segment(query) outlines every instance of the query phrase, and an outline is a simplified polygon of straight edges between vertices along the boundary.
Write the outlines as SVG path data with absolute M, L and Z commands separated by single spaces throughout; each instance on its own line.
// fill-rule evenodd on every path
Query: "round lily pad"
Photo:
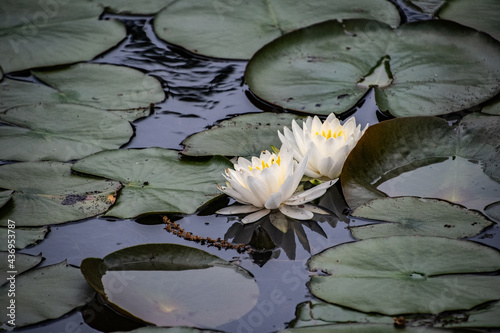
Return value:
M 262 150 L 271 149 L 271 146 L 280 147 L 281 143 L 277 134 L 278 129 L 282 131 L 284 126 L 290 127 L 293 120 L 303 119 L 304 117 L 291 114 L 259 113 L 237 116 L 223 121 L 219 124 L 207 130 L 195 134 L 185 139 L 182 143 L 185 147 L 182 153 L 186 155 L 196 156 L 213 155 L 238 156 L 258 156 Z
M 17 227 L 50 225 L 83 219 L 103 213 L 114 203 L 117 192 L 121 186 L 119 182 L 95 179 L 76 175 L 71 173 L 71 164 L 56 162 L 26 162 L 4 165 L 0 166 L 0 188 L 14 190 L 11 201 L 0 209 L 0 226 L 6 226 L 8 219 L 14 220 Z
M 56 70 L 42 71 L 33 71 L 34 76 L 43 81 L 47 85 L 9 79 L 4 79 L 0 84 L 0 111 L 19 106 L 41 103 L 48 103 L 55 104 L 59 103 L 84 105 L 106 110 L 121 116 L 125 119 L 131 121 L 149 114 L 151 104 L 161 102 L 166 98 L 160 82 L 156 79 L 130 67 L 101 64 L 82 63 Z
M 194 213 L 198 208 L 222 194 L 216 187 L 216 183 L 222 183 L 226 180 L 222 175 L 224 169 L 233 166 L 225 157 L 217 156 L 205 161 L 188 161 L 180 160 L 177 151 L 159 148 L 150 148 L 146 149 L 123 149 L 106 151 L 89 156 L 79 161 L 73 166 L 73 170 L 92 175 L 120 181 L 123 185 L 119 198 L 113 207 L 105 215 L 123 218 L 132 218 L 142 214 L 150 213 L 171 212 L 190 214 Z
M 497 201 L 500 188 L 500 175 L 498 146 L 500 145 L 500 117 L 472 114 L 465 117 L 455 126 L 449 126 L 446 121 L 432 117 L 417 117 L 394 119 L 371 126 L 353 149 L 345 162 L 341 177 L 343 191 L 347 202 L 352 210 L 373 199 L 400 196 L 414 196 L 438 198 L 461 204 L 468 208 L 483 211 L 486 206 Z
M 102 259 L 88 258 L 82 262 L 81 271 L 90 285 L 119 311 L 135 318 L 160 326 L 185 326 L 207 328 L 213 328 L 240 318 L 252 309 L 257 302 L 259 291 L 255 281 L 248 272 L 222 259 L 201 250 L 176 244 L 146 244 L 123 249 L 108 255 Z
M 99 151 L 118 148 L 129 141 L 133 134 L 133 128 L 129 122 L 117 116 L 92 107 L 73 104 L 39 104 L 30 106 L 14 107 L 0 114 L 0 121 L 12 126 L 0 126 L 0 144 L 3 148 L 0 152 L 0 159 L 5 160 L 26 161 L 47 160 L 66 161 L 78 159 Z
M 118 43 L 125 38 L 126 33 L 124 25 L 119 20 L 98 20 L 103 9 L 90 2 L 86 1 L 62 1 L 42 0 L 38 1 L 24 0 L 5 0 L 0 3 L 0 53 L 2 57 L 0 65 L 5 73 L 38 67 L 51 66 L 90 60 Z
M 492 99 L 482 110 L 483 113 L 500 116 L 500 97 L 499 97 Z
M 249 59 L 260 47 L 274 39 L 296 29 L 329 19 L 365 18 L 370 19 L 376 19 L 395 27 L 399 25 L 400 17 L 396 7 L 387 0 L 317 0 L 300 3 L 292 0 L 272 0 L 268 1 L 258 0 L 249 2 L 243 1 L 227 1 L 223 0 L 207 1 L 184 0 L 172 2 L 156 15 L 154 22 L 154 29 L 158 36 L 168 42 L 182 46 L 192 52 L 211 57 L 239 59 Z
M 498 40 L 500 40 L 500 26 L 498 20 L 498 15 L 500 12 L 500 3 L 495 0 L 484 0 L 473 2 L 465 0 L 447 0 L 438 13 L 438 16 L 442 19 L 451 20 L 487 33 Z
M 267 102 L 287 109 L 316 114 L 341 113 L 353 107 L 370 89 L 374 89 L 376 102 L 379 108 L 398 117 L 446 114 L 475 106 L 495 96 L 500 90 L 498 83 L 500 76 L 500 43 L 489 36 L 453 22 L 441 20 L 423 21 L 405 24 L 396 29 L 377 21 L 356 19 L 339 22 L 333 20 L 296 30 L 277 39 L 260 49 L 252 58 L 246 68 L 245 79 L 253 93 Z
M 463 238 L 473 236 L 479 233 L 485 228 L 494 224 L 483 215 L 477 212 L 469 210 L 459 205 L 455 205 L 445 201 L 432 199 L 425 199 L 413 197 L 399 197 L 395 198 L 387 198 L 375 199 L 357 208 L 352 212 L 352 216 L 387 222 L 351 227 L 350 229 L 354 237 L 358 239 L 405 235 L 436 236 L 455 238 Z
M 338 245 L 312 257 L 308 262 L 308 266 L 311 271 L 321 270 L 329 275 L 323 276 L 313 276 L 307 285 L 313 295 L 328 302 L 344 306 L 365 312 L 375 312 L 390 315 L 410 313 L 438 313 L 450 310 L 469 309 L 481 303 L 498 299 L 500 295 L 500 276 L 473 274 L 497 271 L 500 267 L 500 253 L 495 249 L 474 242 L 438 237 L 396 236 L 387 238 L 374 238 Z
M 90 301 L 95 292 L 85 282 L 78 268 L 73 267 L 64 262 L 28 271 L 15 277 L 15 287 L 16 291 L 15 302 L 15 324 L 16 328 L 40 322 L 45 320 L 58 318 L 76 308 L 84 305 Z M 9 283 L 0 287 L 0 305 L 4 310 L 8 307 L 12 298 L 8 297 Z M 8 327 L 6 324 L 10 318 L 6 316 L 2 316 L 0 323 L 4 328 Z

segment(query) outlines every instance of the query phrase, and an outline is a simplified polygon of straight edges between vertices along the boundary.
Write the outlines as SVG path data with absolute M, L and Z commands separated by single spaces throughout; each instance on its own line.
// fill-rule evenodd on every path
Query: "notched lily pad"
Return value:
M 31 106 L 14 107 L 0 114 L 0 121 L 13 126 L 0 126 L 0 144 L 3 148 L 0 152 L 0 159 L 6 160 L 25 161 L 47 160 L 66 161 L 78 159 L 99 151 L 110 149 L 115 149 L 128 142 L 133 134 L 133 128 L 129 122 L 114 115 L 92 107 L 69 104 L 39 104 Z
M 74 175 L 71 171 L 71 164 L 55 162 L 27 162 L 4 165 L 0 166 L 0 188 L 4 188 L 14 190 L 11 201 L 0 209 L 0 226 L 6 226 L 8 218 L 16 222 L 16 227 L 37 226 L 56 224 L 88 218 L 105 212 L 115 201 L 117 193 L 121 186 L 119 182 L 102 180 Z M 73 200 L 76 196 L 81 196 L 79 200 Z
M 498 131 L 500 124 L 500 117 L 472 114 L 465 117 L 456 126 L 449 126 L 447 122 L 441 119 L 430 117 L 420 117 L 388 120 L 370 127 L 349 155 L 344 165 L 341 178 L 343 191 L 348 204 L 353 209 L 373 199 L 401 196 L 414 196 L 438 198 L 463 205 L 468 208 L 484 212 L 485 206 L 498 201 L 500 190 L 500 178 L 499 157 L 500 135 Z
M 430 20 L 405 24 L 396 29 L 377 21 L 357 19 L 341 21 L 327 21 L 293 31 L 268 43 L 254 54 L 246 68 L 245 79 L 253 93 L 267 102 L 287 109 L 314 114 L 342 113 L 356 105 L 369 89 L 374 89 L 378 108 L 399 117 L 447 114 L 476 106 L 495 96 L 500 90 L 498 83 L 500 76 L 500 43 L 487 35 L 453 22 L 441 20 Z
M 126 35 L 125 26 L 118 20 L 98 20 L 103 9 L 90 2 L 86 1 L 59 1 L 43 0 L 34 2 L 30 0 L 5 0 L 0 3 L 0 53 L 2 57 L 0 65 L 6 73 L 37 67 L 51 66 L 90 60 L 120 42 Z
M 400 197 L 396 198 L 389 198 L 375 199 L 357 208 L 352 212 L 353 216 L 386 222 L 353 227 L 349 228 L 356 239 L 408 235 L 431 236 L 440 236 L 454 238 L 463 238 L 473 236 L 479 233 L 485 228 L 494 224 L 483 215 L 477 212 L 468 210 L 462 206 L 452 204 L 445 201 L 412 197 Z
M 262 150 L 271 149 L 271 146 L 280 147 L 281 143 L 277 134 L 278 130 L 282 131 L 284 126 L 291 127 L 292 120 L 299 120 L 305 118 L 291 114 L 259 113 L 257 114 L 247 114 L 235 117 L 224 121 L 208 130 L 203 131 L 190 136 L 182 142 L 185 147 L 182 153 L 186 155 L 197 156 L 215 155 L 234 156 L 258 156 Z
M 184 161 L 179 159 L 177 151 L 159 148 L 150 148 L 146 149 L 112 150 L 91 155 L 77 162 L 72 168 L 76 171 L 118 181 L 123 184 L 123 188 L 115 205 L 105 215 L 123 218 L 132 218 L 142 214 L 150 213 L 173 212 L 192 214 L 201 206 L 221 195 L 215 184 L 226 181 L 222 175 L 224 169 L 232 166 L 228 159 L 218 156 L 214 157 L 207 161 Z
M 260 47 L 276 38 L 296 29 L 329 19 L 367 18 L 379 20 L 395 27 L 399 25 L 400 17 L 396 7 L 388 1 L 382 0 L 315 0 L 301 3 L 291 0 L 274 0 L 266 1 L 262 0 L 233 2 L 224 0 L 206 1 L 184 0 L 172 2 L 157 14 L 153 23 L 156 34 L 168 42 L 182 46 L 192 52 L 211 57 L 239 59 L 249 59 Z
M 22 292 L 16 292 L 15 303 L 15 321 L 16 327 L 20 327 L 59 317 L 89 302 L 93 296 L 94 292 L 85 282 L 78 268 L 73 267 L 64 262 L 36 269 L 30 270 L 20 275 L 16 276 L 15 281 L 16 291 Z M 10 304 L 11 298 L 8 297 L 9 282 L 0 288 L 0 306 L 5 310 Z M 0 324 L 2 328 L 7 328 L 8 316 L 2 316 Z
M 474 242 L 438 237 L 397 236 L 385 238 L 374 238 L 338 245 L 312 257 L 308 262 L 308 266 L 311 271 L 322 270 L 328 276 L 313 276 L 307 285 L 313 295 L 328 302 L 344 306 L 365 312 L 375 312 L 390 315 L 413 313 L 430 313 L 435 314 L 450 310 L 468 309 L 485 302 L 500 298 L 500 277 L 488 275 L 471 274 L 493 272 L 500 269 L 500 254 L 498 250 Z
M 240 318 L 252 309 L 257 301 L 259 292 L 256 282 L 248 272 L 222 259 L 201 250 L 176 244 L 145 244 L 117 251 L 101 259 L 95 258 L 87 258 L 82 262 L 81 271 L 90 285 L 119 311 L 125 314 L 158 326 L 185 326 L 207 328 L 213 328 Z

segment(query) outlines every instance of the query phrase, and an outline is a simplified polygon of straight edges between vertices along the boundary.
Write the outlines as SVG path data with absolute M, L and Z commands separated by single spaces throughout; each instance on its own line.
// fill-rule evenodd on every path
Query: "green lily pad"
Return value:
M 14 270 L 17 276 L 18 275 L 38 265 L 44 258 L 40 255 L 36 256 L 20 253 L 11 254 L 8 252 L 0 251 L 0 277 L 2 284 L 6 282 L 6 279 L 13 273 L 7 273 Z M 16 258 L 12 262 L 12 254 Z M 11 257 L 8 256 L 11 255 Z
M 2 57 L 0 65 L 5 73 L 38 67 L 51 66 L 90 60 L 120 42 L 126 35 L 125 27 L 119 20 L 98 20 L 103 10 L 96 5 L 86 1 L 75 1 L 57 2 L 49 0 L 43 0 L 35 2 L 28 0 L 5 0 L 0 3 L 0 53 Z
M 44 226 L 39 228 L 15 228 L 11 234 L 15 236 L 15 249 L 22 249 L 30 245 L 34 245 L 38 242 L 43 240 L 48 231 L 48 227 Z M 0 227 L 0 241 L 1 239 L 0 251 L 7 251 L 8 247 L 8 228 L 4 227 Z
M 468 312 L 467 321 L 463 322 L 453 323 L 455 322 L 445 324 L 446 327 L 500 327 L 500 302 L 496 302 L 485 307 L 478 309 L 472 310 Z
M 102 259 L 88 258 L 82 262 L 81 271 L 92 287 L 122 313 L 159 326 L 185 326 L 207 328 L 213 328 L 237 319 L 249 312 L 256 304 L 259 292 L 256 282 L 248 272 L 222 259 L 201 250 L 176 244 L 146 244 L 123 249 L 108 255 Z
M 463 238 L 473 236 L 479 233 L 485 228 L 494 224 L 478 212 L 468 210 L 461 206 L 444 201 L 432 199 L 424 199 L 412 197 L 399 197 L 397 198 L 389 198 L 375 199 L 357 208 L 352 212 L 352 216 L 390 222 L 351 227 L 350 229 L 354 237 L 358 239 L 363 239 L 376 237 L 408 235 L 431 236 L 440 236 L 454 238 Z
M 377 107 L 398 117 L 446 114 L 475 106 L 495 96 L 500 90 L 498 83 L 500 76 L 500 44 L 489 36 L 453 22 L 434 20 L 410 23 L 394 29 L 384 23 L 368 20 L 355 19 L 340 21 L 329 21 L 293 31 L 264 46 L 253 56 L 246 68 L 245 79 L 253 93 L 267 102 L 287 109 L 316 114 L 341 113 L 353 107 L 372 87 L 375 91 Z
M 490 205 L 485 208 L 485 214 L 492 219 L 497 222 L 500 223 L 500 201 Z
M 0 209 L 3 206 L 11 199 L 13 191 L 0 191 Z
M 311 271 L 320 270 L 330 275 L 324 276 L 313 276 L 307 285 L 313 295 L 328 302 L 344 306 L 365 312 L 374 312 L 390 315 L 410 313 L 438 313 L 450 310 L 469 309 L 482 303 L 500 298 L 499 276 L 471 274 L 497 271 L 500 267 L 500 254 L 497 250 L 474 242 L 438 237 L 398 236 L 386 238 L 373 238 L 336 246 L 312 257 L 308 262 L 308 266 Z
M 297 307 L 296 318 L 289 325 L 290 328 L 308 327 L 333 324 L 334 323 L 372 323 L 394 324 L 392 317 L 375 314 L 368 314 L 341 307 L 336 305 L 317 301 L 310 301 L 299 304 Z
M 0 226 L 6 226 L 8 218 L 16 222 L 16 227 L 37 226 L 56 224 L 83 219 L 103 213 L 114 203 L 117 192 L 121 186 L 118 182 L 102 180 L 75 175 L 71 173 L 71 164 L 55 162 L 27 162 L 4 165 L 0 166 L 0 188 L 4 188 L 14 190 L 11 201 L 0 210 Z
M 278 130 L 282 131 L 284 126 L 291 127 L 292 120 L 299 120 L 305 118 L 292 114 L 259 113 L 255 114 L 247 114 L 235 117 L 224 121 L 208 130 L 203 131 L 190 136 L 182 142 L 185 147 L 182 153 L 186 155 L 197 156 L 215 155 L 236 156 L 258 156 L 262 150 L 266 149 L 270 150 L 271 146 L 280 147 L 281 143 L 277 134 Z
M 487 114 L 500 116 L 500 97 L 499 97 L 492 99 L 482 110 L 482 112 Z
M 15 126 L 0 126 L 0 144 L 3 148 L 0 152 L 0 159 L 6 160 L 25 161 L 47 160 L 66 161 L 78 159 L 99 151 L 118 148 L 129 141 L 133 134 L 133 128 L 129 122 L 114 115 L 92 107 L 73 104 L 39 104 L 31 106 L 14 107 L 0 114 L 0 121 Z
M 135 0 L 89 0 L 98 4 L 110 11 L 114 13 L 121 14 L 138 14 L 142 15 L 149 14 L 154 14 L 158 12 L 165 7 L 175 0 L 168 1 L 162 0 L 143 0 L 139 2 Z
M 498 15 L 500 12 L 500 3 L 495 0 L 484 0 L 473 2 L 465 0 L 448 0 L 443 7 L 439 10 L 438 15 L 441 19 L 451 20 L 487 33 L 498 40 L 500 40 L 500 26 L 498 20 Z
M 331 333 L 359 333 L 357 332 L 366 333 L 417 333 L 425 331 L 431 333 L 466 333 L 467 331 L 457 329 L 453 330 L 425 327 L 426 328 L 418 327 L 407 327 L 401 328 L 394 325 L 382 324 L 335 324 L 331 325 L 327 325 L 308 327 L 286 329 L 278 332 L 283 333 Z
M 449 126 L 446 121 L 432 117 L 424 117 L 393 119 L 371 126 L 351 152 L 344 165 L 341 177 L 343 192 L 350 207 L 354 209 L 373 199 L 400 196 L 417 196 L 442 199 L 461 204 L 468 208 L 483 211 L 486 206 L 497 201 L 500 188 L 500 169 L 498 165 L 499 157 L 497 149 L 500 144 L 500 117 L 472 114 L 463 118 L 461 122 L 455 126 Z
M 399 25 L 400 17 L 396 7 L 388 1 L 382 0 L 338 0 L 334 1 L 318 0 L 301 3 L 290 0 L 252 1 L 234 2 L 222 0 L 208 1 L 185 0 L 173 2 L 157 14 L 153 23 L 156 34 L 168 42 L 179 45 L 192 52 L 212 57 L 239 59 L 249 59 L 260 47 L 276 38 L 296 29 L 329 19 L 365 18 L 370 19 L 376 19 L 395 27 Z
M 50 319 L 58 318 L 76 308 L 84 305 L 92 299 L 94 292 L 86 283 L 81 275 L 80 270 L 74 267 L 69 266 L 65 261 L 57 264 L 36 269 L 29 271 L 15 277 L 15 285 L 16 293 L 15 298 L 8 297 L 9 283 L 0 287 L 0 305 L 4 310 L 9 306 L 12 299 L 15 299 L 15 322 L 16 328 L 36 323 Z M 9 317 L 4 315 L 0 322 L 1 328 L 7 328 Z
M 160 102 L 165 99 L 165 94 L 158 80 L 139 71 L 128 67 L 103 64 L 94 64 L 82 63 L 61 69 L 48 71 L 35 71 L 31 72 L 37 77 L 48 85 L 8 79 L 3 80 L 0 86 L 0 111 L 19 106 L 43 103 L 67 103 L 89 106 L 110 111 L 130 121 L 149 115 L 151 104 Z
M 123 186 L 116 204 L 105 215 L 123 218 L 131 218 L 148 213 L 173 212 L 191 214 L 203 205 L 221 195 L 216 186 L 217 183 L 222 183 L 226 180 L 222 175 L 224 169 L 233 166 L 227 159 L 219 156 L 206 161 L 187 161 L 179 160 L 177 151 L 158 148 L 150 148 L 141 150 L 132 149 L 126 150 L 122 149 L 102 152 L 85 158 L 77 162 L 72 168 L 76 171 L 122 182 Z

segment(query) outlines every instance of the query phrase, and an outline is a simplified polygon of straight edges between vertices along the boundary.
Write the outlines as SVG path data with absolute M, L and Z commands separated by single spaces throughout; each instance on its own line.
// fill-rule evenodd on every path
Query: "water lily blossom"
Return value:
M 218 210 L 218 214 L 230 214 L 252 213 L 241 220 L 244 224 L 254 222 L 265 216 L 275 209 L 279 209 L 284 214 L 292 218 L 303 220 L 313 218 L 313 212 L 319 212 L 318 208 L 306 203 L 323 195 L 329 187 L 333 185 L 335 181 L 326 182 L 305 191 L 295 193 L 300 181 L 303 176 L 309 158 L 307 154 L 301 163 L 294 162 L 292 153 L 283 148 L 278 155 L 264 150 L 259 157 L 253 157 L 251 161 L 240 157 L 234 165 L 234 169 L 226 169 L 224 175 L 227 180 L 226 186 L 217 185 L 220 190 L 230 196 L 243 205 L 235 205 Z
M 279 130 L 278 134 L 284 148 L 292 152 L 295 159 L 299 162 L 303 161 L 309 152 L 310 154 L 306 170 L 305 175 L 309 177 L 322 180 L 338 179 L 345 161 L 350 152 L 367 129 L 368 125 L 361 131 L 361 125 L 356 126 L 356 121 L 353 116 L 342 125 L 333 113 L 322 123 L 318 117 L 308 117 L 301 128 L 294 120 L 292 123 L 292 131 L 288 127 L 284 127 L 283 135 Z

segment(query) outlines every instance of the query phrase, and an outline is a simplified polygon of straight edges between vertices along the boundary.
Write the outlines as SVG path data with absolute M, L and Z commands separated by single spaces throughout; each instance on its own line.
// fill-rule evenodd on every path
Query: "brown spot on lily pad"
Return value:
M 67 195 L 61 203 L 63 205 L 73 205 L 78 202 L 85 201 L 87 197 L 86 195 L 76 194 L 69 194 L 71 195 Z

